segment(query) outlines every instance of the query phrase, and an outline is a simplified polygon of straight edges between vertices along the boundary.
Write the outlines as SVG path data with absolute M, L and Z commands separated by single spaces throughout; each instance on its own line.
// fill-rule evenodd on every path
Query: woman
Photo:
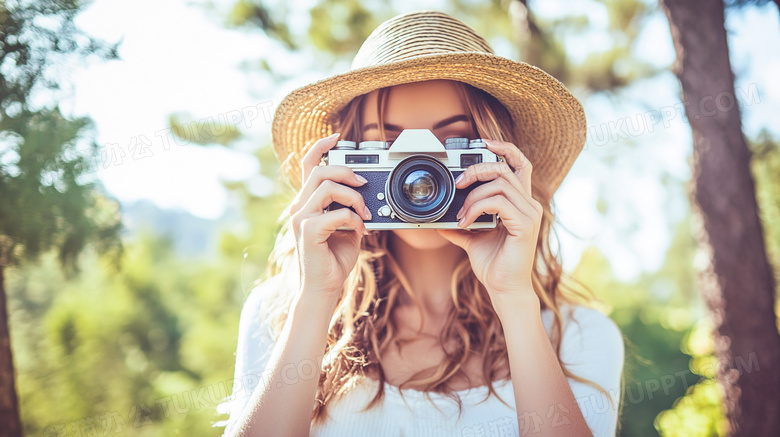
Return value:
M 293 91 L 278 107 L 273 124 L 274 147 L 290 180 L 301 184 L 298 194 L 284 214 L 288 218 L 272 253 L 271 275 L 250 293 L 241 315 L 233 395 L 225 435 L 314 436 L 421 435 L 615 435 L 620 399 L 624 343 L 616 325 L 600 312 L 582 305 L 593 297 L 563 286 L 561 264 L 550 249 L 552 195 L 584 144 L 585 121 L 581 105 L 558 81 L 534 67 L 495 56 L 485 41 L 464 24 L 440 12 L 421 12 L 398 16 L 380 25 L 359 50 L 351 71 Z M 340 139 L 393 141 L 403 129 L 429 129 L 443 143 L 450 137 L 484 138 L 488 149 L 503 158 L 500 162 L 471 165 L 456 182 L 457 190 L 472 187 L 458 216 L 458 229 L 365 231 L 374 214 L 356 190 L 366 182 L 347 166 L 321 165 L 321 159 Z M 501 217 L 495 230 L 466 230 L 483 212 Z M 352 207 L 326 211 L 333 201 Z

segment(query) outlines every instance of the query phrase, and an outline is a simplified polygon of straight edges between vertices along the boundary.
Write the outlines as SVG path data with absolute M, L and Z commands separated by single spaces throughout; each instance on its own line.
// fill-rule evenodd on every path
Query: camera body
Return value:
M 363 221 L 367 230 L 407 229 L 457 229 L 456 215 L 470 191 L 485 182 L 476 182 L 464 189 L 456 189 L 454 180 L 470 166 L 481 162 L 498 162 L 500 157 L 488 150 L 481 139 L 448 138 L 443 145 L 429 129 L 405 129 L 393 143 L 377 141 L 363 141 L 358 145 L 352 141 L 341 141 L 323 157 L 327 165 L 345 165 L 364 178 L 369 182 L 360 187 L 353 188 L 361 194 L 372 215 L 372 219 Z M 467 229 L 495 228 L 497 224 L 496 214 L 482 214 Z M 346 207 L 337 203 L 332 203 L 327 210 Z

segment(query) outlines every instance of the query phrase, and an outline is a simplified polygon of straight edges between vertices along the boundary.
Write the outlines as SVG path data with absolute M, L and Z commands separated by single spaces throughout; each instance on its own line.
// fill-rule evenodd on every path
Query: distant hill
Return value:
M 188 257 L 207 258 L 217 255 L 219 248 L 219 237 L 222 229 L 230 228 L 234 230 L 238 227 L 244 227 L 241 212 L 229 207 L 220 219 L 213 220 L 197 217 L 184 210 L 160 208 L 151 201 L 144 199 L 135 202 L 121 203 L 122 220 L 125 228 L 122 234 L 122 238 L 131 240 L 143 230 L 149 230 L 158 235 L 167 236 L 171 241 L 177 253 Z

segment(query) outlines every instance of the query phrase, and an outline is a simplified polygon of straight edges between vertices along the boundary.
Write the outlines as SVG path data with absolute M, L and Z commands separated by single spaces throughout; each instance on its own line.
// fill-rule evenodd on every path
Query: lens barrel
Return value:
M 388 203 L 398 217 L 407 222 L 414 223 L 420 223 L 433 222 L 441 218 L 449 208 L 454 198 L 455 191 L 453 175 L 442 162 L 428 155 L 413 155 L 406 158 L 396 165 L 389 175 L 386 184 L 385 190 Z

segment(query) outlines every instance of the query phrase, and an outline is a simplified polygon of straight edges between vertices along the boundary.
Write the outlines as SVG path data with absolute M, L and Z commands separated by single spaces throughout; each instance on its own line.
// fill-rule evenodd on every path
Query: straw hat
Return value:
M 365 41 L 353 60 L 351 70 L 299 88 L 287 95 L 277 107 L 272 124 L 272 138 L 275 153 L 292 184 L 301 186 L 300 161 L 315 141 L 332 133 L 337 113 L 354 98 L 380 88 L 413 82 L 440 79 L 460 81 L 481 89 L 494 96 L 508 109 L 514 122 L 517 145 L 532 162 L 534 179 L 551 193 L 556 190 L 584 145 L 586 132 L 585 116 L 580 102 L 555 78 L 534 66 L 495 55 L 485 40 L 464 23 L 442 12 L 424 11 L 399 15 L 379 25 Z

